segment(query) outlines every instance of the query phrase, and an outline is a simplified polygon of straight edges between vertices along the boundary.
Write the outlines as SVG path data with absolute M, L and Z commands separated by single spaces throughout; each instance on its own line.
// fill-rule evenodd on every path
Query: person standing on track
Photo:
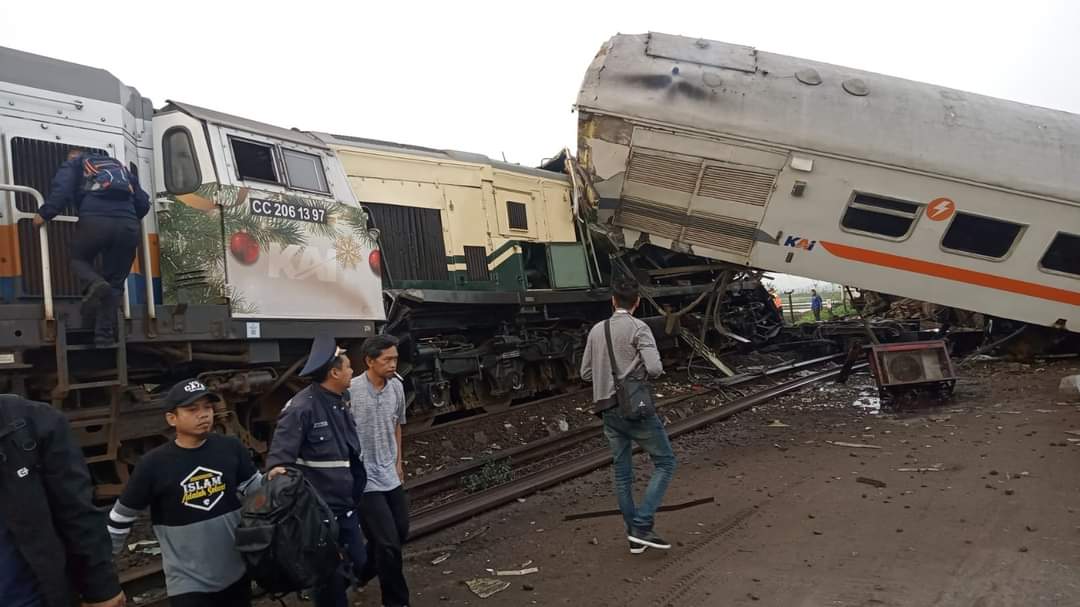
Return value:
M 63 413 L 57 408 L 12 395 L 2 395 L 0 399 L 0 604 L 4 607 L 70 607 L 81 599 L 83 607 L 124 607 L 126 603 L 110 552 L 109 536 L 105 528 L 105 515 L 94 507 L 92 480 L 80 447 L 74 438 Z
M 361 576 L 367 559 L 364 538 L 359 525 L 359 507 L 366 480 L 356 425 L 350 407 L 349 388 L 353 375 L 350 359 L 332 337 L 323 335 L 314 340 L 307 362 L 300 375 L 312 377 L 313 383 L 296 394 L 281 411 L 267 458 L 268 478 L 284 473 L 286 465 L 300 470 L 336 516 L 339 528 L 338 543 L 345 558 L 342 567 L 351 567 L 352 575 Z M 312 597 L 316 607 L 348 607 L 346 570 L 338 569 L 326 584 L 313 590 Z
M 150 209 L 149 197 L 141 188 L 137 176 L 117 160 L 105 155 L 74 148 L 52 179 L 48 196 L 32 221 L 36 228 L 64 212 L 68 206 L 74 206 L 79 217 L 72 245 L 71 268 L 82 284 L 84 324 L 93 319 L 95 346 L 110 347 L 115 343 L 117 312 L 140 240 L 140 222 Z M 95 260 L 100 254 L 102 261 L 102 274 L 94 268 Z
M 672 545 L 654 532 L 654 519 L 676 467 L 676 461 L 668 436 L 661 420 L 655 413 L 636 420 L 625 419 L 620 415 L 605 325 L 610 322 L 611 350 L 614 354 L 615 367 L 623 371 L 623 377 L 639 379 L 659 377 L 663 370 L 657 346 L 649 326 L 632 315 L 640 303 L 638 287 L 634 283 L 623 282 L 614 285 L 612 302 L 615 310 L 610 320 L 596 324 L 589 333 L 580 369 L 582 379 L 593 382 L 593 412 L 602 417 L 604 434 L 613 453 L 614 482 L 620 510 L 623 515 L 631 554 L 641 554 L 647 547 L 668 550 Z M 633 446 L 634 442 L 648 453 L 655 468 L 640 505 L 635 503 L 633 492 Z
M 823 305 L 822 299 L 815 289 L 811 289 L 812 298 L 811 299 L 811 308 L 816 322 L 821 320 L 821 313 Z
M 404 388 L 396 373 L 398 358 L 397 339 L 387 335 L 369 337 L 362 345 L 362 349 L 366 370 L 351 381 L 352 409 L 364 458 L 367 481 L 361 503 L 361 517 L 364 533 L 368 540 L 368 562 L 361 579 L 362 584 L 378 574 L 382 595 L 382 604 L 387 607 L 403 607 L 409 605 L 409 591 L 403 570 L 402 548 L 409 531 L 408 506 L 403 485 L 404 475 L 402 461 L 402 426 L 406 421 L 406 404 Z
M 251 588 L 242 557 L 235 547 L 236 530 L 241 518 L 242 497 L 260 486 L 262 479 L 247 449 L 238 439 L 212 432 L 215 407 L 222 400 L 197 379 L 188 379 L 175 384 L 166 395 L 166 421 L 176 432 L 175 439 L 150 451 L 141 458 L 123 492 L 110 512 L 108 528 L 113 540 L 113 553 L 120 552 L 140 511 L 149 508 L 154 532 L 160 544 L 169 602 L 172 607 L 245 607 L 251 604 Z

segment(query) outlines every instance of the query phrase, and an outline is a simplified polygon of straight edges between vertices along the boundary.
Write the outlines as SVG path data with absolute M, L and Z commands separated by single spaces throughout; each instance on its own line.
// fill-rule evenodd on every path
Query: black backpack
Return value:
M 236 532 L 236 548 L 241 554 L 251 578 L 266 591 L 279 596 L 319 586 L 337 570 L 341 557 L 337 543 L 338 527 L 334 514 L 299 470 L 286 467 L 286 473 L 265 481 L 259 489 L 245 498 L 241 514 L 241 520 Z

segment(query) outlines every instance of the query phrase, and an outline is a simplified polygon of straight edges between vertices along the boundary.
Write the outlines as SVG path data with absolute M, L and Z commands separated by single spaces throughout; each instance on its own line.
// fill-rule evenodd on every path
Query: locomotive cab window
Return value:
M 508 227 L 514 230 L 528 230 L 527 206 L 523 203 L 511 201 L 506 202 L 507 209 Z
M 848 205 L 841 220 L 841 226 L 848 230 L 891 239 L 901 239 L 908 236 L 919 214 L 921 208 L 918 204 L 860 193 L 856 193 Z
M 230 138 L 232 148 L 235 160 L 238 179 L 244 180 L 253 180 L 274 183 L 281 183 L 277 176 L 274 157 L 273 146 L 246 140 Z
M 966 253 L 994 259 L 1000 259 L 1006 256 L 1022 231 L 1023 226 L 1019 224 L 961 212 L 957 212 L 946 231 L 941 243 L 942 248 L 948 251 Z
M 201 177 L 195 156 L 194 145 L 189 131 L 182 127 L 173 127 L 166 131 L 163 137 L 164 182 L 167 191 L 172 194 L 187 194 L 195 191 L 201 183 Z
M 1065 273 L 1080 277 L 1080 235 L 1058 232 L 1040 261 L 1040 267 L 1045 270 Z
M 322 161 L 319 156 L 289 149 L 282 148 L 281 152 L 285 165 L 288 183 L 293 188 L 323 193 L 329 193 Z

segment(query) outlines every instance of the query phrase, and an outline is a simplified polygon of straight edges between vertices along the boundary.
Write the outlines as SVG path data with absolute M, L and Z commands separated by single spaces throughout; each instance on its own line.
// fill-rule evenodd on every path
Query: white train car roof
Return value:
M 133 116 L 149 119 L 154 114 L 151 101 L 141 96 L 135 88 L 126 85 L 106 70 L 34 54 L 0 46 L 0 81 L 33 88 L 124 105 Z
M 412 155 L 435 159 L 491 166 L 497 169 L 514 172 L 541 178 L 568 181 L 568 176 L 564 173 L 538 168 L 529 167 L 496 160 L 482 154 L 452 150 L 445 150 L 346 135 L 317 132 L 310 132 L 313 136 L 317 137 L 326 144 L 365 149 L 377 151 Z
M 603 46 L 587 72 L 576 104 L 580 111 L 614 115 L 648 123 L 675 125 L 686 129 L 729 136 L 912 169 L 1067 201 L 1080 202 L 1080 116 L 1073 114 L 854 69 L 755 50 L 750 47 L 663 34 L 616 35 Z

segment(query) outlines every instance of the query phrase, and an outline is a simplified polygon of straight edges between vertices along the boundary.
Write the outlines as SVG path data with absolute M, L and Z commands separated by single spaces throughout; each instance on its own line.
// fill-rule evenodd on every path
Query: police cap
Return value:
M 332 336 L 326 335 L 319 335 L 314 339 L 308 359 L 304 367 L 300 373 L 300 376 L 309 376 L 331 364 L 342 351 L 338 348 L 335 340 Z

